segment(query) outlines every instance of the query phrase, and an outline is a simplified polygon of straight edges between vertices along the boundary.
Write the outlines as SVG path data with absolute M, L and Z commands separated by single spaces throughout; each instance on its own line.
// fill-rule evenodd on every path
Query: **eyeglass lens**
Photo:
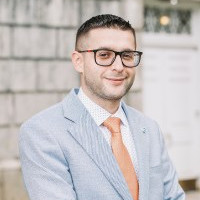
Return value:
M 107 66 L 111 65 L 114 61 L 116 57 L 115 54 L 115 52 L 110 50 L 98 50 L 96 53 L 96 63 L 100 65 Z M 121 53 L 121 56 L 122 62 L 125 66 L 129 67 L 133 67 L 138 65 L 140 60 L 140 54 L 137 52 L 127 51 L 125 51 Z

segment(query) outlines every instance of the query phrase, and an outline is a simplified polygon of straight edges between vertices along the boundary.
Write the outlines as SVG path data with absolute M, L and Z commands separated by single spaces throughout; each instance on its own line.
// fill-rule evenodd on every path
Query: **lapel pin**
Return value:
M 145 133 L 146 133 L 146 128 L 142 128 L 142 132 Z

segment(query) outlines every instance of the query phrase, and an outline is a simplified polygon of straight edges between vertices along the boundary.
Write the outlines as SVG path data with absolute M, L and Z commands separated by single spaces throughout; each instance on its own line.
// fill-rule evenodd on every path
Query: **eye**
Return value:
M 101 50 L 97 52 L 97 56 L 102 59 L 107 59 L 111 57 L 112 57 L 112 52 L 111 51 Z
M 123 58 L 123 59 L 127 60 L 131 60 L 135 57 L 134 56 L 133 52 L 123 52 L 122 56 Z

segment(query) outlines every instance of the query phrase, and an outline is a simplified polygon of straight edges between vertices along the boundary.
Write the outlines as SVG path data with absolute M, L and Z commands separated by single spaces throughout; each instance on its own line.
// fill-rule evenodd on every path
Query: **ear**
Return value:
M 73 65 L 76 71 L 80 73 L 84 72 L 83 71 L 84 62 L 83 61 L 83 55 L 80 53 L 76 51 L 73 51 L 72 54 L 71 58 L 72 60 Z

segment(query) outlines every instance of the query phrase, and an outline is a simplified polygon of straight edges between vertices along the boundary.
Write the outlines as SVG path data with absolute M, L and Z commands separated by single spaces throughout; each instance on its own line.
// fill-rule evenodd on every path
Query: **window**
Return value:
M 149 7 L 145 7 L 144 14 L 145 18 L 144 29 L 145 32 L 164 33 L 173 34 L 191 34 L 191 10 L 184 10 L 169 8 L 166 9 L 162 8 Z

